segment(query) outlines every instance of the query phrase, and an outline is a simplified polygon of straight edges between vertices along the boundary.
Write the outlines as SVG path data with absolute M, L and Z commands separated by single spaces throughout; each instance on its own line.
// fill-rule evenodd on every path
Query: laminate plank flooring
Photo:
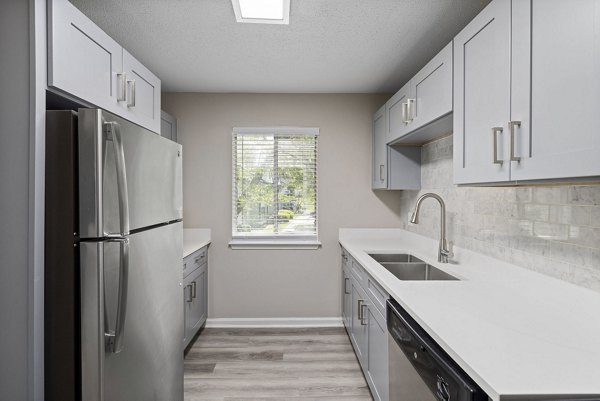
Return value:
M 373 401 L 366 382 L 344 328 L 316 328 L 312 329 L 205 329 L 187 352 L 184 362 L 184 381 L 185 401 Z

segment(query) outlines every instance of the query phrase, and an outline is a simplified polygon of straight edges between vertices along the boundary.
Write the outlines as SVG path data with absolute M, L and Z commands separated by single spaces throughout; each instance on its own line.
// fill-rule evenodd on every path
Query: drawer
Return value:
M 183 259 L 183 277 L 185 277 L 201 266 L 207 263 L 208 259 L 208 247 L 206 246 L 196 251 Z
M 356 262 L 353 258 L 349 257 L 349 261 L 350 269 L 352 275 L 356 280 L 361 287 L 364 288 L 366 287 L 366 282 L 367 274 L 366 272 L 361 265 Z
M 388 298 L 389 300 L 389 295 L 374 279 L 367 275 L 367 293 L 373 304 L 379 311 L 384 317 L 386 314 L 386 302 Z

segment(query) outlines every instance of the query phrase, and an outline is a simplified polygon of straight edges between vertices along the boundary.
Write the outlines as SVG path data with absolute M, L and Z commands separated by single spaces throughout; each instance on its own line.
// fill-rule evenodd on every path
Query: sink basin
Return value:
M 380 263 L 409 263 L 415 262 L 424 263 L 423 261 L 412 255 L 408 254 L 369 254 L 374 260 Z
M 370 256 L 378 262 L 398 279 L 405 281 L 438 281 L 459 280 L 459 279 L 409 254 L 370 254 Z

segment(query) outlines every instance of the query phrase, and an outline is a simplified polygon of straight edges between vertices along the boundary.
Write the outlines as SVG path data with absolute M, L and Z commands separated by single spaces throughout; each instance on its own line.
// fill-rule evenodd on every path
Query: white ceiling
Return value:
M 196 92 L 311 93 L 376 93 L 395 92 L 479 12 L 490 0 L 291 0 L 290 25 L 236 24 L 231 0 L 71 0 L 74 4 L 162 79 L 163 91 Z

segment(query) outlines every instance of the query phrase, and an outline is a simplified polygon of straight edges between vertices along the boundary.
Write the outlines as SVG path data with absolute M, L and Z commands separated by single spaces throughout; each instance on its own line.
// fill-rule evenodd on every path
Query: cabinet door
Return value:
M 191 282 L 193 281 L 193 276 L 191 275 L 184 280 L 183 294 L 184 296 L 184 320 L 185 324 L 184 329 L 184 347 L 187 347 L 194 335 L 193 326 L 194 328 L 194 309 L 195 307 L 194 302 L 193 291 Z
M 510 90 L 511 4 L 510 0 L 494 0 L 470 23 L 454 39 L 454 160 L 454 183 L 475 183 L 508 181 L 510 177 L 510 164 L 507 159 L 508 153 L 508 140 L 507 123 L 510 117 Z
M 174 117 L 167 113 L 161 110 L 161 128 L 160 132 L 161 136 L 162 136 L 175 142 L 178 142 L 177 135 L 177 121 Z
M 385 117 L 386 109 L 385 105 L 375 113 L 373 120 L 373 137 L 372 144 L 373 148 L 372 153 L 372 189 L 387 189 L 387 180 L 388 170 L 386 135 L 386 119 Z
M 452 72 L 453 52 L 452 43 L 450 43 L 439 53 L 422 69 L 411 80 L 412 91 L 415 101 L 414 106 L 411 111 L 409 130 L 412 131 L 430 123 L 452 112 L 453 80 Z
M 511 162 L 511 180 L 548 179 L 595 176 L 600 175 L 600 73 L 600 2 L 596 0 L 579 0 L 574 2 L 557 0 L 531 0 L 513 3 L 513 97 L 511 120 L 520 121 L 520 126 L 515 126 L 515 156 L 521 160 Z
M 387 131 L 386 138 L 386 143 L 389 143 L 401 137 L 407 133 L 409 128 L 408 127 L 409 122 L 408 115 L 409 110 L 408 103 L 412 98 L 410 81 L 396 93 L 386 104 L 386 127 Z
M 351 331 L 351 326 L 352 306 L 351 301 L 352 303 L 351 288 L 351 277 L 349 271 L 346 269 L 344 269 L 343 274 L 344 281 L 342 290 L 343 294 L 343 309 L 344 323 L 347 329 Z
M 97 26 L 67 0 L 53 0 L 48 2 L 49 27 L 48 48 L 48 85 L 61 90 L 96 106 L 120 115 L 120 108 L 117 98 L 117 74 L 121 72 L 122 66 L 122 47 Z
M 126 118 L 157 133 L 160 133 L 161 121 L 160 105 L 161 103 L 161 81 L 127 51 L 123 48 L 123 69 L 125 80 L 125 100 L 121 105 L 126 108 Z
M 192 274 L 191 285 L 193 303 L 191 311 L 190 322 L 191 329 L 193 333 L 192 336 L 196 334 L 197 331 L 206 319 L 205 285 L 207 272 L 206 265 L 204 265 L 196 272 Z
M 372 389 L 373 398 L 377 401 L 388 401 L 389 396 L 388 357 L 388 335 L 386 321 L 382 314 L 370 304 L 367 310 L 368 315 L 367 354 L 367 373 Z
M 367 318 L 363 316 L 363 312 L 366 313 L 366 309 L 367 299 L 366 294 L 362 288 L 354 278 L 352 278 L 351 283 L 351 321 L 351 337 L 353 341 L 355 352 L 360 363 L 363 368 L 366 364 L 367 340 Z

